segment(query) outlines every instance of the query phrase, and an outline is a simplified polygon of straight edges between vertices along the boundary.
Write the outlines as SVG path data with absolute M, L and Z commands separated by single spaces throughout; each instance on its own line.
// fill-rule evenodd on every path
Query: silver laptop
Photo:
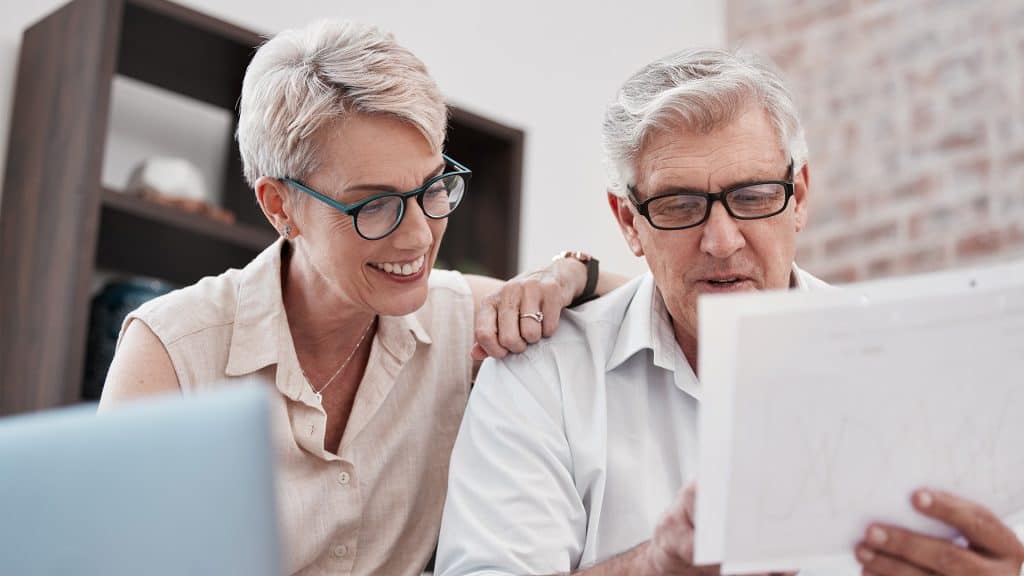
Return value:
M 145 401 L 97 416 L 92 405 L 0 420 L 0 573 L 23 576 L 38 575 L 216 575 L 277 576 L 280 572 L 267 396 L 257 387 L 241 387 L 192 400 L 168 399 Z

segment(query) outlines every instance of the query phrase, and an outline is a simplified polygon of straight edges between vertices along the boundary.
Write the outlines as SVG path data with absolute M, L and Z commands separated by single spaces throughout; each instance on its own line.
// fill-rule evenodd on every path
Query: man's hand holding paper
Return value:
M 995 575 L 1018 576 L 1024 563 L 1024 546 L 1014 533 L 989 510 L 978 504 L 942 491 L 923 489 L 916 492 L 912 499 L 915 508 L 922 514 L 942 522 L 954 529 L 966 540 L 966 547 L 955 541 L 913 532 L 897 526 L 874 524 L 868 527 L 863 541 L 857 546 L 857 559 L 864 567 L 865 572 L 879 576 L 923 575 L 932 574 L 946 576 L 974 576 Z
M 723 563 L 725 574 L 824 565 L 855 552 L 869 574 L 1018 574 L 1024 557 L 1021 543 L 1000 518 L 1020 522 L 1024 506 L 1024 418 L 1024 385 L 1024 263 L 852 286 L 822 294 L 776 293 L 701 300 L 701 377 L 706 387 L 701 416 L 701 492 L 698 502 L 697 561 Z M 881 531 L 887 536 L 882 543 L 870 538 Z

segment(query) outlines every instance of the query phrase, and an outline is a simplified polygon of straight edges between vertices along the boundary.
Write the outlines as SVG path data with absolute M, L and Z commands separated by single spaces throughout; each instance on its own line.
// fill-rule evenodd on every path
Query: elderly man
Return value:
M 625 83 L 605 117 L 604 136 L 612 177 L 608 200 L 630 250 L 646 259 L 651 272 L 575 312 L 568 313 L 558 334 L 518 355 L 483 365 L 454 449 L 437 564 L 441 575 L 549 574 L 580 570 L 581 574 L 679 575 L 718 574 L 718 568 L 692 566 L 694 485 L 685 482 L 694 476 L 697 459 L 696 416 L 702 388 L 697 378 L 697 298 L 702 294 L 776 289 L 821 290 L 828 286 L 793 264 L 796 234 L 806 225 L 810 192 L 807 147 L 792 98 L 778 76 L 755 59 L 722 51 L 697 50 L 677 53 L 648 65 Z M 923 491 L 913 498 L 918 510 L 954 526 L 972 544 L 969 548 L 888 526 L 870 526 L 856 551 L 866 573 L 883 575 L 960 574 L 1017 574 L 1024 559 L 1024 545 L 986 510 L 950 495 Z

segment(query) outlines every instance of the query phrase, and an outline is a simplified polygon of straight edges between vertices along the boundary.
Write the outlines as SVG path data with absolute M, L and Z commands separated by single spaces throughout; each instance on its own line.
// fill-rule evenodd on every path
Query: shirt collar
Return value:
M 624 315 L 610 356 L 606 364 L 606 370 L 611 371 L 642 350 L 649 349 L 655 352 L 655 364 L 664 367 L 665 361 L 664 346 L 656 345 L 657 341 L 663 339 L 664 335 L 660 320 L 661 316 L 656 305 L 662 299 L 656 288 L 652 274 L 648 272 L 642 276 Z
M 790 288 L 798 291 L 805 292 L 810 289 L 805 277 L 806 273 L 796 265 L 795 261 L 792 266 L 790 284 Z
M 227 376 L 237 376 L 253 372 L 279 361 L 280 343 L 280 325 L 285 324 L 281 284 L 281 265 L 284 240 L 279 238 L 241 271 L 227 365 L 225 371 Z

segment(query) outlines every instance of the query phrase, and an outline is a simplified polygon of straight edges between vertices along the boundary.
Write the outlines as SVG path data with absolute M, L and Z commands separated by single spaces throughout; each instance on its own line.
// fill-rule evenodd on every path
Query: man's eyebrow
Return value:
M 717 191 L 712 193 L 736 189 L 766 182 L 781 181 L 785 181 L 785 176 L 778 178 L 766 176 L 764 177 L 754 177 L 735 181 L 727 185 L 722 187 Z M 674 193 L 693 193 L 702 194 L 708 192 L 706 189 L 699 188 L 683 187 L 671 185 L 666 185 L 652 191 L 648 197 L 651 197 Z
M 648 197 L 652 197 L 675 193 L 702 194 L 706 192 L 706 189 L 697 188 L 683 187 L 672 185 L 666 185 L 652 190 Z
M 384 193 L 388 193 L 399 192 L 394 186 L 382 184 L 366 183 L 360 183 L 349 186 L 342 191 L 342 194 L 355 191 L 374 191 Z M 439 166 L 432 170 L 428 176 L 423 179 L 421 186 L 427 183 L 431 179 L 441 174 L 445 167 L 446 163 L 442 161 Z M 407 192 L 404 189 L 400 192 Z
M 764 178 L 753 178 L 736 181 L 722 188 L 723 191 L 728 190 L 735 189 L 758 184 L 767 182 L 780 181 L 784 181 L 784 178 L 776 178 L 766 177 Z

